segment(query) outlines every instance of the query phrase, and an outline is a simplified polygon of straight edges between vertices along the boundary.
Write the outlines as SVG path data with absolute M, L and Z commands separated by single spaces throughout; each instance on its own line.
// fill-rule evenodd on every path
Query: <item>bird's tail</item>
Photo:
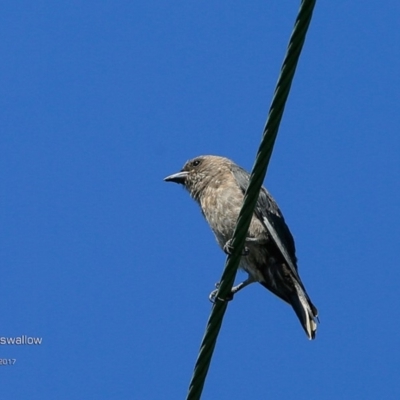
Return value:
M 314 339 L 316 334 L 318 318 L 318 312 L 307 294 L 298 274 L 295 275 L 285 264 L 282 264 L 278 267 L 277 265 L 273 266 L 270 265 L 262 270 L 264 281 L 259 282 L 283 300 L 289 303 L 293 308 L 302 326 L 310 340 Z
M 318 317 L 318 312 L 316 308 L 312 303 L 310 299 L 301 284 L 298 283 L 296 279 L 293 279 L 294 288 L 295 290 L 290 297 L 290 302 L 295 312 L 299 319 L 301 324 L 307 335 L 310 340 L 314 339 L 316 334 Z

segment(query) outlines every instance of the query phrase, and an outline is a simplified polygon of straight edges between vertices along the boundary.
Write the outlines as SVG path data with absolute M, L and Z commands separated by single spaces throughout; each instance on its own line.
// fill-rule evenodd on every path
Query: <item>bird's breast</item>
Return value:
M 223 247 L 232 236 L 234 231 L 238 216 L 243 200 L 243 195 L 239 188 L 232 188 L 222 182 L 219 187 L 209 187 L 204 190 L 203 195 L 200 200 L 200 204 L 203 213 L 206 219 L 214 233 L 220 246 Z

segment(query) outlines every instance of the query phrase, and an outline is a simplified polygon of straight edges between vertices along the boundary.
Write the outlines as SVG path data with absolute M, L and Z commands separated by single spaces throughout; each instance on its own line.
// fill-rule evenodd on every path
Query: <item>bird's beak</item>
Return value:
M 164 181 L 168 182 L 172 182 L 185 185 L 186 180 L 187 175 L 188 177 L 188 172 L 186 171 L 183 171 L 176 173 L 166 177 L 165 179 L 164 177 Z

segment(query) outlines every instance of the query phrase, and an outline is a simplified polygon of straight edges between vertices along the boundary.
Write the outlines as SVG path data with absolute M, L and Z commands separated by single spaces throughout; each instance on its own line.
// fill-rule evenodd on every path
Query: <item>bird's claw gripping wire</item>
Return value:
M 225 299 L 224 299 L 217 297 L 217 295 L 220 285 L 218 281 L 215 285 L 216 289 L 211 292 L 209 296 L 209 300 L 213 303 L 215 303 L 216 299 L 220 300 L 221 301 L 229 301 L 233 300 L 234 295 L 241 290 L 252 283 L 256 281 L 254 277 L 248 274 L 248 278 L 244 281 L 235 286 L 232 287 L 230 294 L 229 293 Z
M 210 302 L 214 303 L 217 301 L 215 300 L 225 301 L 229 301 L 233 300 L 234 293 L 233 290 L 230 294 L 229 293 L 225 299 L 223 299 L 219 297 L 217 297 L 218 289 L 219 291 L 220 284 L 218 281 L 215 285 L 216 289 L 215 289 L 209 294 L 209 298 Z
M 234 248 L 232 244 L 232 239 L 229 239 L 225 244 L 223 247 L 223 251 L 228 255 L 232 255 L 234 250 Z M 244 247 L 241 254 L 243 256 L 248 256 L 250 252 L 249 248 L 245 246 Z

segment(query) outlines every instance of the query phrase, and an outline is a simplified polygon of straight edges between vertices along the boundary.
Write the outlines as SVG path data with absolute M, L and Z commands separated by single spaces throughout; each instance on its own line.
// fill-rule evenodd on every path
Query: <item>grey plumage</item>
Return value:
M 317 310 L 310 300 L 298 274 L 294 240 L 278 206 L 266 189 L 262 187 L 253 215 L 246 240 L 246 252 L 241 258 L 240 267 L 247 272 L 249 276 L 247 280 L 233 288 L 231 292 L 235 293 L 252 282 L 258 282 L 280 298 L 291 305 L 296 313 L 307 335 L 312 340 L 315 336 L 316 330 Z M 182 184 L 199 204 L 204 215 L 214 233 L 218 243 L 222 249 L 227 250 L 234 231 L 240 209 L 243 203 L 244 194 L 249 184 L 249 174 L 243 169 L 227 158 L 215 156 L 201 156 L 188 161 L 180 172 L 169 176 L 164 180 Z M 283 247 L 279 249 L 270 234 L 269 230 L 274 232 L 279 238 Z M 287 253 L 288 263 L 282 255 L 282 251 Z

